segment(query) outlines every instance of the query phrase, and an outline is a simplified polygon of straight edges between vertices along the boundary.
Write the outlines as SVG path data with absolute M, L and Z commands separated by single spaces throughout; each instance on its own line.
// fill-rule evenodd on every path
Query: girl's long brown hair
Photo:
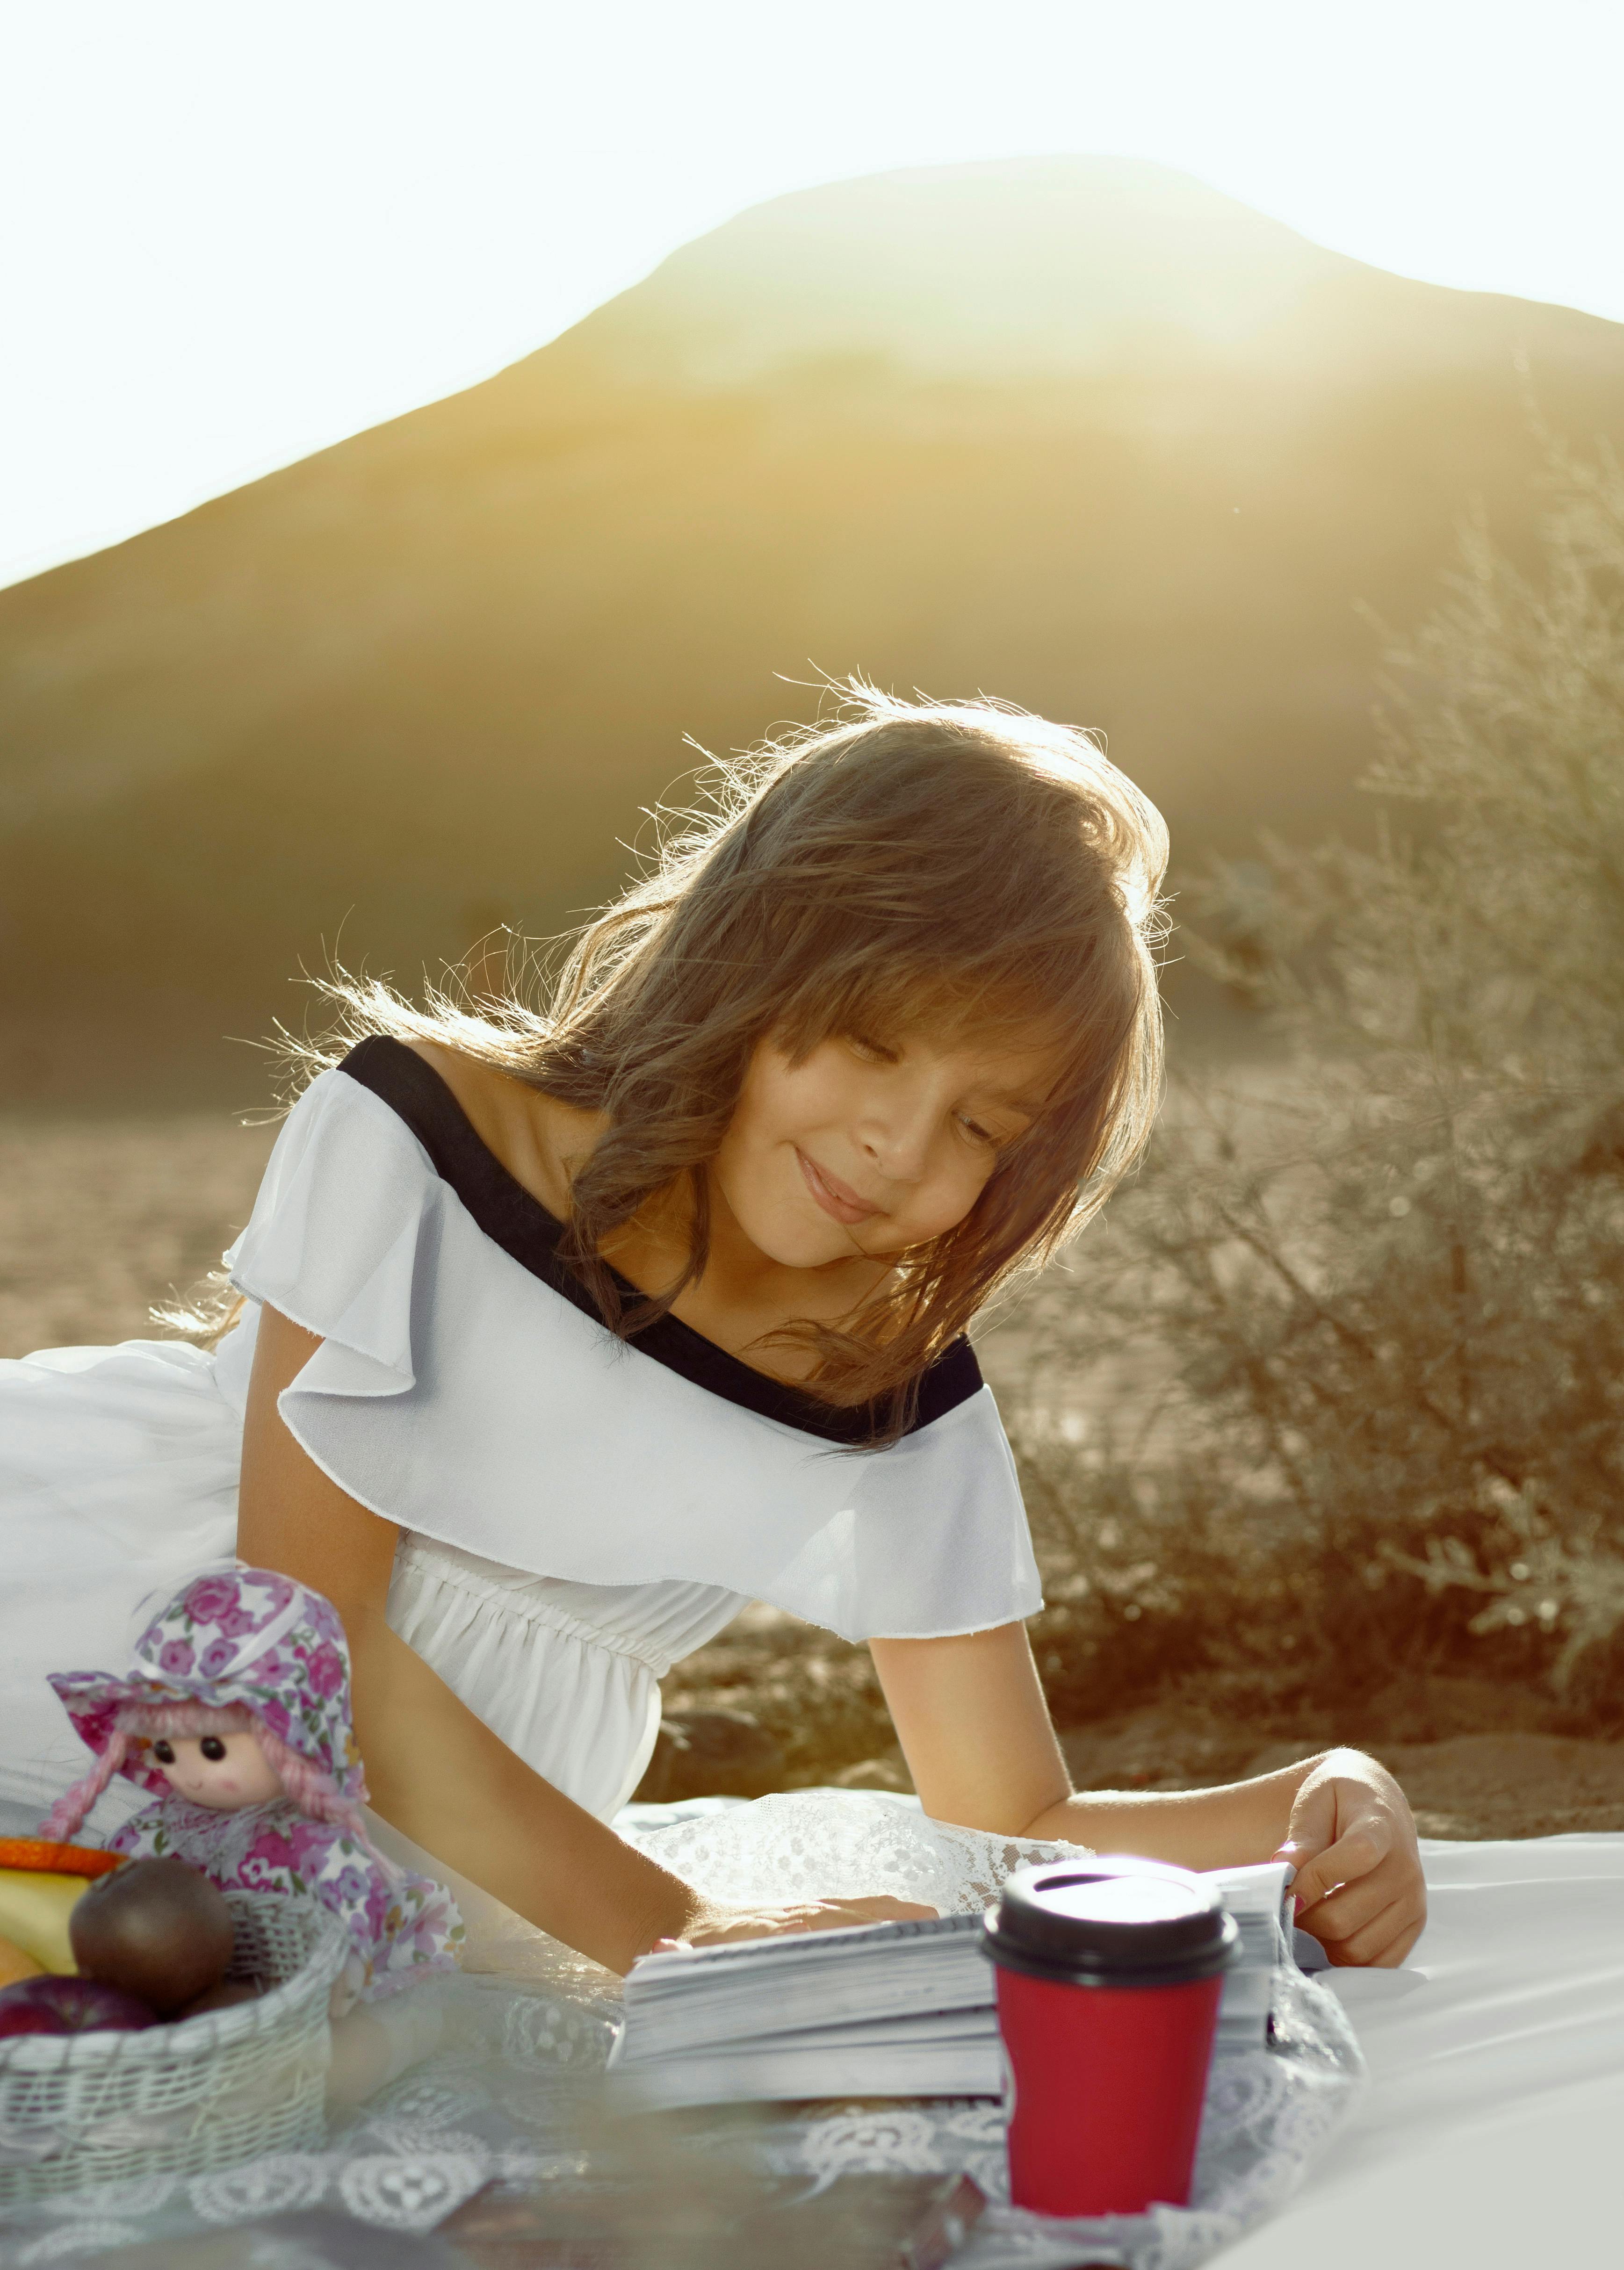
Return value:
M 1094 1214 L 1145 1146 L 1160 1094 L 1162 1035 L 1153 955 L 1168 838 L 1160 815 L 1087 735 L 994 703 L 910 703 L 856 686 L 834 722 L 797 732 L 720 768 L 710 806 L 668 840 L 647 876 L 585 930 L 538 1003 L 517 983 L 494 1001 L 441 989 L 419 1011 L 382 984 L 338 977 L 324 989 L 341 1008 L 337 1028 L 296 1052 L 314 1072 L 367 1032 L 440 1042 L 609 1123 L 574 1180 L 565 1250 L 612 1330 L 630 1337 L 663 1315 L 707 1264 L 709 1213 L 707 1168 L 730 1122 L 753 1051 L 770 1035 L 797 1058 L 833 1034 L 945 1035 L 1005 1027 L 1019 1045 L 1058 1037 L 1062 1072 L 1036 1124 L 1009 1146 L 969 1216 L 939 1238 L 901 1256 L 882 1289 L 839 1330 L 808 1322 L 774 1336 L 813 1346 L 812 1391 L 841 1405 L 873 1404 L 875 1440 L 891 1439 L 909 1423 L 917 1377 L 991 1297 Z M 686 1183 L 692 1195 L 690 1250 L 683 1276 L 656 1295 L 627 1302 L 602 1255 L 606 1241 L 650 1200 Z

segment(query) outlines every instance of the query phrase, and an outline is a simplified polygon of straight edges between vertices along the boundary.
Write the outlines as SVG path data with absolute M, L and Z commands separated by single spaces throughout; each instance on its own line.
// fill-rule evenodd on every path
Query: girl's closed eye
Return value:
M 964 1109 L 957 1114 L 960 1126 L 975 1143 L 1001 1154 L 1008 1149 L 1031 1130 L 1038 1115 L 1035 1107 L 995 1101 Z

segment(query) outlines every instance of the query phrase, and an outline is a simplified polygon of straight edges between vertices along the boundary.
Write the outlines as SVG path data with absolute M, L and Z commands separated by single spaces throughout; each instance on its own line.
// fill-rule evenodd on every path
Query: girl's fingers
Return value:
M 1316 1928 L 1303 1920 L 1309 1915 L 1335 1915 L 1354 1929 L 1397 1896 L 1408 1870 L 1404 1856 L 1379 1834 L 1360 1829 L 1343 1837 L 1301 1870 L 1292 1887 L 1297 1903 L 1297 1920 L 1306 1928 Z
M 670 1951 L 679 1945 L 705 1946 L 760 1937 L 798 1934 L 810 1932 L 849 1929 L 870 1924 L 913 1919 L 933 1919 L 939 1914 L 936 1907 L 879 1895 L 842 1901 L 805 1902 L 780 1908 L 737 1911 L 696 1925 L 685 1941 L 662 1940 L 653 1951 Z
M 933 1907 L 879 1896 L 840 1902 L 819 1903 L 803 1924 L 786 1927 L 816 1930 L 856 1928 L 867 1924 L 916 1919 L 936 1919 L 939 1911 Z
M 1298 1925 L 1320 1940 L 1337 1963 L 1352 1964 L 1400 1961 L 1419 1935 L 1426 1917 L 1425 1886 L 1419 1869 L 1400 1854 L 1393 1854 L 1365 1878 L 1343 1883 L 1297 1913 Z M 1405 1942 L 1399 1954 L 1387 1951 L 1399 1937 Z
M 1319 1939 L 1328 1950 L 1339 1947 L 1367 1928 L 1402 1895 L 1399 1882 L 1379 1873 L 1357 1885 L 1340 1886 L 1334 1893 L 1297 1911 L 1296 1925 Z
M 1336 1839 L 1338 1818 L 1337 1784 L 1329 1779 L 1309 1784 L 1299 1795 L 1292 1811 L 1287 1838 L 1272 1857 L 1290 1862 L 1300 1874 Z
M 1393 1854 L 1391 1834 L 1383 1834 L 1381 1824 L 1367 1821 L 1355 1823 L 1334 1842 L 1300 1865 L 1291 1889 L 1303 1910 L 1312 1906 L 1341 1886 L 1353 1886 L 1371 1876 Z
M 1426 1921 L 1426 1889 L 1419 1856 L 1403 1795 L 1383 1769 L 1371 1765 L 1368 1775 L 1335 1775 L 1305 1787 L 1288 1826 L 1287 1840 L 1276 1857 L 1294 1861 L 1298 1924 L 1320 1940 L 1337 1965 L 1398 1964 L 1413 1947 Z
M 1316 1931 L 1334 1967 L 1398 1967 L 1414 1945 L 1425 1921 L 1411 1898 L 1402 1895 L 1387 1903 L 1351 1932 Z

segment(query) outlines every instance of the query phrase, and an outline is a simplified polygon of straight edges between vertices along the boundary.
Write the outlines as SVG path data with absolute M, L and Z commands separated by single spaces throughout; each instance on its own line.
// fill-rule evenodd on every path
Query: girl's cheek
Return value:
M 957 1227 L 973 1209 L 990 1176 L 990 1168 L 984 1174 L 977 1169 L 946 1177 L 921 1205 L 917 1221 L 910 1226 L 907 1243 L 924 1243 Z

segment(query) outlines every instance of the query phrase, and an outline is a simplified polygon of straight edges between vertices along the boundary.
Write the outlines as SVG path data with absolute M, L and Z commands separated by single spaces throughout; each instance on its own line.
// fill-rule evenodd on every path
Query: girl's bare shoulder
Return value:
M 478 1124 L 478 1116 L 499 1102 L 498 1089 L 515 1087 L 517 1084 L 478 1060 L 440 1042 L 403 1036 L 402 1043 L 430 1065 L 449 1087 L 465 1112 Z
M 590 1148 L 597 1130 L 590 1116 L 541 1093 L 497 1068 L 439 1042 L 412 1039 L 404 1042 L 442 1079 L 486 1146 L 523 1186 L 560 1219 L 568 1215 L 570 1169 Z

